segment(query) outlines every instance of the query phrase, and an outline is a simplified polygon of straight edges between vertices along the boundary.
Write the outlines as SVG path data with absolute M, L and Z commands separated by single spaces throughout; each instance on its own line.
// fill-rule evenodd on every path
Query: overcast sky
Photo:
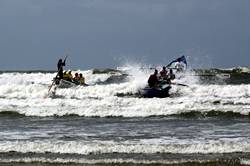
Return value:
M 76 69 L 84 69 L 114 67 L 121 66 L 126 63 L 138 63 L 155 65 L 166 64 L 175 58 L 183 54 L 188 56 L 190 64 L 196 68 L 200 67 L 205 68 L 221 67 L 226 68 L 236 66 L 250 66 L 250 0 L 0 0 L 0 70 L 5 70 L 56 69 L 56 63 L 59 58 L 64 58 L 65 54 L 69 54 L 67 68 Z

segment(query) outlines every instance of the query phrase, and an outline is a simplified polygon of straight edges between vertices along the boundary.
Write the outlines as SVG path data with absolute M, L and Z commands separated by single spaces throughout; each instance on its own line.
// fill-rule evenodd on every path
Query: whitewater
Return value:
M 86 79 L 86 82 L 91 85 L 87 87 L 77 86 L 72 88 L 56 89 L 56 94 L 53 96 L 48 96 L 48 86 L 52 83 L 52 79 L 57 73 L 4 73 L 0 75 L 0 112 L 8 111 L 13 112 L 27 116 L 55 116 L 76 115 L 89 117 L 94 116 L 104 117 L 111 116 L 134 117 L 163 116 L 172 115 L 196 111 L 203 113 L 211 111 L 230 112 L 238 113 L 244 115 L 248 115 L 250 110 L 250 84 L 233 85 L 229 84 L 200 84 L 198 76 L 193 76 L 189 73 L 185 74 L 188 76 L 175 81 L 179 83 L 186 83 L 188 87 L 173 85 L 170 91 L 171 97 L 162 99 L 156 98 L 147 99 L 143 98 L 126 96 L 126 94 L 136 94 L 141 89 L 146 86 L 147 80 L 150 70 L 140 70 L 140 68 L 131 67 L 131 69 L 124 69 L 125 71 L 101 73 L 99 74 L 93 74 L 93 70 L 81 71 L 74 72 L 82 72 Z M 108 83 L 104 83 L 112 77 L 114 82 Z M 123 76 L 122 81 L 120 81 L 121 77 L 126 71 L 127 75 Z M 124 94 L 121 98 L 118 94 Z
M 15 163 L 21 165 L 36 163 L 79 165 L 83 164 L 98 165 L 122 164 L 145 165 L 163 164 L 168 165 L 175 164 L 180 165 L 188 163 L 199 164 L 219 163 L 223 164 L 234 163 L 233 165 L 249 165 L 250 143 L 249 117 L 250 113 L 250 68 L 214 69 L 208 69 L 190 70 L 178 75 L 170 91 L 170 97 L 164 98 L 144 98 L 139 95 L 140 90 L 146 86 L 149 75 L 153 73 L 153 68 L 138 66 L 125 66 L 114 69 L 72 70 L 72 72 L 83 73 L 88 86 L 77 86 L 69 88 L 59 88 L 53 87 L 49 93 L 48 91 L 56 71 L 1 71 L 0 77 L 0 163 L 9 164 Z

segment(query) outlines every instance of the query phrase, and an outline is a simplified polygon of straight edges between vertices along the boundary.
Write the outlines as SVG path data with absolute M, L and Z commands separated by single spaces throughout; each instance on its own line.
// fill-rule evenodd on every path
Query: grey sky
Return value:
M 134 62 L 153 65 L 160 64 L 166 64 L 176 57 L 184 54 L 189 57 L 189 61 L 193 67 L 218 67 L 249 66 L 250 60 L 250 12 L 249 8 L 250 4 L 250 0 L 0 0 L 0 70 L 31 69 L 55 69 L 58 58 L 63 58 L 67 51 L 70 56 L 67 64 L 67 68 L 76 69 L 83 69 L 113 67 L 120 66 L 127 62 Z

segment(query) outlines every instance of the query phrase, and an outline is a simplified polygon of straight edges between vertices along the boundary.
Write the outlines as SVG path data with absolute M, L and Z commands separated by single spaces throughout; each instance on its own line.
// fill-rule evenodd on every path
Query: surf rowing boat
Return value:
M 150 98 L 156 97 L 159 98 L 169 97 L 169 90 L 172 88 L 170 87 L 172 86 L 168 85 L 162 88 L 151 88 L 147 87 L 143 89 L 142 90 L 141 92 L 143 97 Z

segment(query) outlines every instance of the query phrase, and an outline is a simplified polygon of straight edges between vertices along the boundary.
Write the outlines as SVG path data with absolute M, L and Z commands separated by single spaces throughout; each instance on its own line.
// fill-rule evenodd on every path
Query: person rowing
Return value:
M 165 66 L 163 66 L 162 70 L 160 72 L 160 79 L 162 80 L 166 80 L 168 76 L 168 71 L 167 71 Z
M 66 72 L 66 73 L 63 78 L 65 80 L 72 82 L 73 77 L 71 71 L 70 71 Z
M 154 74 L 150 75 L 149 79 L 148 80 L 148 84 L 150 88 L 157 88 L 159 84 L 159 81 L 157 76 L 158 72 L 157 68 L 156 70 L 155 68 Z
M 176 78 L 174 72 L 173 74 L 173 70 L 171 69 L 169 69 L 169 72 L 167 71 L 165 66 L 163 66 L 163 68 L 161 72 L 160 71 L 159 83 L 160 81 L 159 85 L 161 86 L 167 84 L 172 84 L 172 80 L 174 80 Z
M 82 85 L 86 86 L 87 84 L 85 82 L 85 78 L 84 78 L 82 73 L 78 74 L 79 73 L 75 73 L 75 75 L 73 79 L 73 82 L 78 85 Z
M 175 74 L 174 74 L 172 69 L 169 70 L 168 79 L 173 80 L 176 78 Z
M 82 74 L 81 72 L 79 75 L 79 81 L 80 85 L 84 85 L 87 86 L 86 82 L 85 84 L 85 79 Z
M 79 84 L 79 74 L 76 72 L 74 75 L 73 82 L 76 82 L 74 83 Z

